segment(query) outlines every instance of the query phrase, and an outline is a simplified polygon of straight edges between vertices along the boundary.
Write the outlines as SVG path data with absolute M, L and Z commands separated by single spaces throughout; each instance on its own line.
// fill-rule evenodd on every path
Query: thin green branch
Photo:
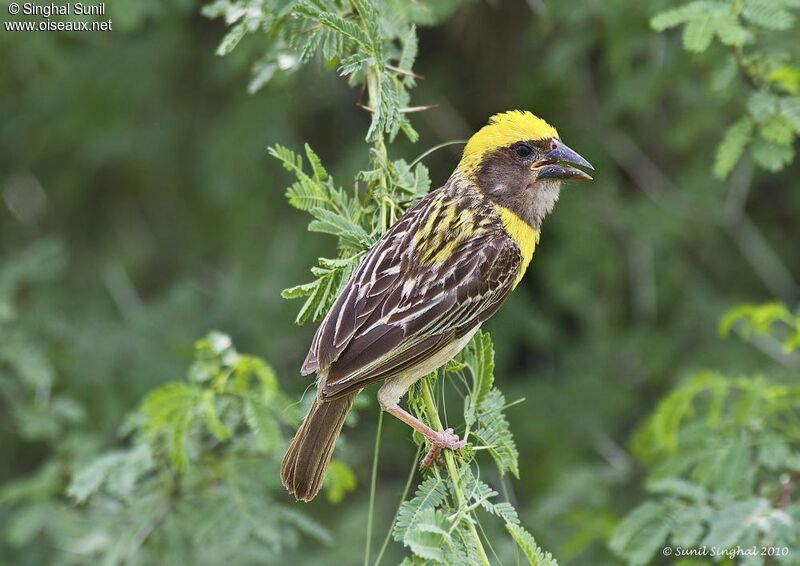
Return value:
M 365 551 L 364 560 L 364 566 L 369 566 L 370 553 L 371 549 L 372 531 L 375 498 L 376 490 L 377 474 L 382 428 L 384 411 L 379 411 L 379 415 L 374 448 L 371 476 L 371 482 L 367 526 Z
M 386 549 L 391 538 L 392 531 L 399 515 L 402 504 L 406 499 L 410 490 L 411 485 L 416 472 L 417 464 L 421 455 L 421 451 L 422 445 L 418 445 L 415 455 L 413 459 L 405 486 L 396 510 L 388 529 L 377 557 L 373 565 L 374 566 L 379 566 Z
M 439 430 L 443 429 L 442 423 L 439 417 L 438 410 L 430 388 L 429 378 L 424 378 L 420 383 L 420 390 L 424 409 L 427 415 L 427 419 L 433 427 Z M 445 450 L 443 454 L 445 459 L 447 471 L 449 475 L 457 501 L 458 507 L 467 507 L 467 502 L 460 481 L 460 477 L 453 452 L 449 450 Z M 473 539 L 483 566 L 489 566 L 490 563 L 479 534 L 472 521 L 467 521 L 468 528 Z

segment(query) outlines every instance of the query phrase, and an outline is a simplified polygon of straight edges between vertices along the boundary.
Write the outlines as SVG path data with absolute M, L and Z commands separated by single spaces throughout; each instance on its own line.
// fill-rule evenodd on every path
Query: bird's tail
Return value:
M 315 497 L 321 488 L 336 440 L 342 428 L 347 414 L 358 392 L 330 400 L 322 400 L 317 397 L 290 445 L 283 459 L 280 472 L 283 486 L 299 500 L 310 501 Z

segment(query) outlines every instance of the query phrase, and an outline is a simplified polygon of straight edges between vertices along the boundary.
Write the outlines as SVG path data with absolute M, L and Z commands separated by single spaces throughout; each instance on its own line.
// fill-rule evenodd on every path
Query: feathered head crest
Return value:
M 471 172 L 478 166 L 483 156 L 488 152 L 501 147 L 509 146 L 518 141 L 534 141 L 554 137 L 558 138 L 558 134 L 555 128 L 542 119 L 527 111 L 515 110 L 497 114 L 491 117 L 488 124 L 483 127 L 470 138 L 466 145 L 459 167 L 462 171 Z

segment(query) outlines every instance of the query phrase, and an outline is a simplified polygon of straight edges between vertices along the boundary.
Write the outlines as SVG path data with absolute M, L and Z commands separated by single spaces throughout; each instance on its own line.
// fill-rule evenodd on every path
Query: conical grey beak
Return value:
M 573 165 L 577 165 L 594 171 L 594 167 L 584 158 L 558 139 L 553 142 L 556 147 L 546 154 L 546 158 L 554 162 L 564 162 Z
M 547 178 L 562 179 L 574 179 L 593 180 L 593 178 L 582 170 L 566 165 L 554 164 L 550 164 L 539 167 L 538 170 L 537 179 Z
M 559 140 L 554 140 L 553 143 L 555 147 L 545 154 L 545 160 L 534 164 L 534 170 L 538 170 L 537 178 L 579 179 L 592 180 L 592 177 L 583 171 L 569 165 L 575 165 L 594 170 L 594 167 L 585 159 L 565 144 Z

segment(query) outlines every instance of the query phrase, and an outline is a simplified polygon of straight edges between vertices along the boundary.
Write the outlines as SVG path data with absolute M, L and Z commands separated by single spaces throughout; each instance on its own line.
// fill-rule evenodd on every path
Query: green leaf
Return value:
M 356 487 L 356 478 L 355 474 L 351 468 L 342 462 L 334 459 L 330 462 L 324 482 L 325 487 L 328 500 L 335 504 L 341 502 L 347 493 L 353 491 Z
M 354 250 L 359 251 L 368 248 L 372 243 L 370 236 L 362 227 L 348 218 L 322 208 L 313 208 L 310 212 L 316 218 L 307 226 L 310 231 L 325 233 L 337 236 L 343 244 Z
M 751 22 L 766 29 L 779 30 L 789 29 L 793 26 L 795 19 L 792 13 L 787 10 L 782 0 L 745 0 L 742 9 L 742 16 Z
M 418 40 L 416 30 L 416 26 L 412 25 L 402 39 L 402 50 L 398 59 L 397 67 L 405 71 L 411 72 L 418 53 Z M 403 76 L 403 81 L 407 87 L 413 87 L 416 81 L 412 75 Z
M 264 400 L 262 396 L 250 393 L 245 396 L 244 409 L 244 415 L 249 428 L 255 433 L 259 446 L 263 451 L 268 453 L 274 451 L 277 447 L 282 445 L 283 441 L 278 421 L 270 408 Z
M 686 50 L 697 53 L 704 52 L 710 44 L 716 31 L 714 18 L 712 14 L 706 14 L 695 17 L 686 24 L 683 35 L 683 43 Z
M 760 125 L 760 135 L 766 140 L 779 145 L 786 146 L 793 143 L 795 135 L 795 130 L 792 123 L 786 117 L 781 114 L 775 114 Z
M 166 439 L 170 447 L 170 457 L 175 468 L 182 471 L 188 467 L 188 458 L 186 452 L 186 442 L 190 427 L 201 413 L 200 408 L 204 392 L 198 387 L 179 382 L 170 382 L 152 391 L 145 397 L 142 407 L 142 412 L 145 418 L 144 429 L 153 437 Z
M 478 331 L 467 346 L 456 359 L 461 364 L 469 370 L 472 383 L 469 394 L 465 400 L 465 418 L 468 425 L 472 426 L 476 421 L 481 405 L 486 399 L 494 384 L 494 352 L 490 334 Z
M 285 299 L 291 299 L 307 297 L 311 295 L 319 284 L 318 281 L 308 283 L 299 285 L 285 289 L 281 292 L 281 296 Z
M 355 258 L 338 261 L 333 261 L 320 258 L 320 267 L 312 268 L 312 274 L 318 278 L 310 283 L 286 289 L 282 293 L 283 298 L 298 298 L 307 297 L 295 320 L 296 324 L 303 325 L 308 319 L 317 320 L 321 318 L 335 299 L 341 288 L 341 284 L 350 276 Z
M 742 47 L 750 40 L 751 36 L 747 29 L 740 25 L 739 20 L 731 12 L 727 12 L 717 21 L 716 28 L 716 33 L 722 43 L 727 46 L 736 47 Z
M 733 438 L 714 442 L 714 444 L 705 448 L 703 456 L 697 463 L 692 472 L 692 479 L 697 483 L 704 486 L 732 493 L 741 493 L 749 489 L 752 478 L 752 472 L 750 460 L 750 450 L 745 438 Z
M 670 518 L 670 525 L 671 531 L 670 540 L 673 546 L 680 546 L 686 548 L 691 548 L 697 546 L 702 536 L 706 530 L 706 525 L 708 521 L 709 507 L 684 506 L 672 511 Z
M 652 18 L 650 24 L 653 29 L 657 31 L 663 31 L 689 22 L 704 15 L 709 7 L 710 2 L 698 1 L 680 7 L 671 9 L 661 12 Z
M 245 22 L 240 22 L 231 28 L 225 36 L 217 48 L 216 53 L 219 56 L 223 56 L 227 55 L 235 49 L 235 48 L 247 33 L 247 27 Z
M 407 533 L 417 522 L 422 512 L 433 509 L 441 504 L 444 500 L 446 493 L 445 483 L 439 478 L 432 476 L 425 479 L 417 488 L 415 493 L 415 497 L 402 503 L 399 510 L 397 519 L 395 522 L 392 533 L 394 540 L 399 541 L 403 541 Z
M 753 93 L 749 98 L 747 102 L 748 110 L 753 118 L 759 122 L 765 121 L 778 111 L 778 98 L 767 91 L 760 90 Z
M 768 171 L 772 172 L 776 172 L 781 170 L 791 163 L 794 157 L 794 150 L 792 145 L 781 145 L 758 137 L 754 142 L 752 148 L 752 153 L 755 160 L 759 165 Z
M 714 175 L 719 179 L 724 179 L 733 169 L 741 157 L 747 145 L 752 137 L 753 127 L 753 121 L 746 117 L 743 117 L 729 127 L 724 136 L 717 149 L 713 171 Z
M 518 548 L 522 551 L 530 566 L 557 566 L 557 562 L 550 553 L 544 552 L 538 545 L 532 535 L 519 524 L 507 523 L 506 528 L 512 537 Z
M 652 501 L 646 501 L 631 512 L 619 523 L 609 543 L 609 547 L 619 556 L 625 558 L 629 566 L 639 566 L 648 564 L 656 553 L 663 547 L 669 532 L 669 526 L 667 509 L 660 503 Z
M 354 21 L 345 19 L 336 13 L 321 10 L 310 2 L 299 2 L 294 8 L 295 13 L 318 23 L 323 26 L 332 30 L 348 40 L 353 42 L 362 48 L 372 51 L 373 47 L 369 38 Z
M 115 451 L 107 453 L 96 458 L 74 474 L 66 492 L 68 496 L 78 503 L 83 503 L 100 489 L 102 485 L 107 484 L 111 493 L 116 496 L 129 500 L 135 496 L 135 487 L 139 478 L 153 470 L 155 466 L 151 453 L 147 445 L 140 445 L 128 451 Z
M 381 36 L 378 12 L 373 0 L 351 0 L 352 3 L 360 17 L 368 38 L 368 44 L 378 63 L 383 63 L 383 40 Z
M 791 123 L 794 128 L 796 133 L 800 135 L 800 96 L 794 96 L 792 97 L 786 97 L 781 100 L 780 105 L 780 113 Z
M 709 522 L 711 528 L 701 544 L 710 547 L 727 548 L 737 543 L 748 529 L 758 529 L 759 519 L 761 515 L 769 510 L 771 506 L 768 500 L 758 498 L 732 502 L 722 507 L 711 516 Z
M 518 459 L 519 455 L 507 420 L 503 411 L 505 407 L 505 397 L 498 389 L 493 388 L 479 404 L 477 410 L 477 424 L 475 435 L 487 446 L 501 474 L 510 471 L 515 477 L 519 477 Z
M 408 546 L 414 554 L 422 558 L 439 563 L 444 563 L 444 559 L 450 546 L 451 537 L 450 532 L 451 524 L 443 512 L 436 509 L 428 508 L 419 512 L 413 525 L 408 529 L 403 538 L 404 545 Z
M 304 146 L 307 158 L 311 166 L 314 178 L 315 181 L 320 182 L 327 180 L 329 176 L 320 159 L 317 154 L 313 150 L 307 142 Z
M 202 415 L 207 428 L 218 440 L 224 440 L 230 437 L 230 433 L 221 421 L 217 412 L 215 404 L 215 395 L 213 391 L 208 390 L 203 393 L 202 402 Z

